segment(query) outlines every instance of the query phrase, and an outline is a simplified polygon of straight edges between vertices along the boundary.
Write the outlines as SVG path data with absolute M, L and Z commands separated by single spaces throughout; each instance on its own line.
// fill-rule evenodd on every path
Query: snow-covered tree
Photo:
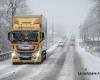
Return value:
M 8 33 L 11 29 L 13 21 L 13 17 L 15 16 L 24 15 L 28 14 L 28 10 L 29 10 L 27 5 L 26 4 L 26 0 L 0 0 L 0 35 L 1 33 L 0 38 L 0 45 L 2 45 L 2 47 L 0 47 L 0 49 L 2 49 L 4 50 L 2 51 L 7 50 L 9 49 L 9 45 L 8 47 L 9 43 L 7 37 Z
M 81 25 L 80 28 L 81 26 L 80 31 L 81 37 L 85 39 L 86 41 L 86 39 L 90 39 L 90 40 L 94 41 L 94 38 L 97 38 L 98 40 L 98 45 L 100 40 L 99 37 L 100 39 L 100 0 L 95 0 L 95 4 L 96 3 L 94 7 L 92 8 L 85 21 L 84 24 Z

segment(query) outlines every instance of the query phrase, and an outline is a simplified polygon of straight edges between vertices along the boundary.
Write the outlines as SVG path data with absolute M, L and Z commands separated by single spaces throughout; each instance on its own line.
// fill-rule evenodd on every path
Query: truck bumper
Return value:
M 11 62 L 14 63 L 41 63 L 42 62 L 41 58 L 38 58 L 30 60 L 25 60 L 15 59 L 11 59 Z

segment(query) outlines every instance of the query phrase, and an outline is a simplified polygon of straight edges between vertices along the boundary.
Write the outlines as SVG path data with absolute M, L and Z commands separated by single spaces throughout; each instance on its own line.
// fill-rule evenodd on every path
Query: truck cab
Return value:
M 46 51 L 47 45 L 46 41 L 47 43 L 46 38 L 46 26 L 42 25 L 43 21 L 41 23 L 42 17 L 40 16 L 36 16 L 32 17 L 15 17 L 14 21 L 15 19 L 15 22 L 17 18 L 17 25 L 16 22 L 14 24 L 11 32 L 8 33 L 8 39 L 11 43 L 11 49 L 12 51 L 11 56 L 11 60 L 13 64 L 20 63 L 22 62 L 23 63 L 29 62 L 34 63 L 39 63 L 43 62 L 46 58 Z

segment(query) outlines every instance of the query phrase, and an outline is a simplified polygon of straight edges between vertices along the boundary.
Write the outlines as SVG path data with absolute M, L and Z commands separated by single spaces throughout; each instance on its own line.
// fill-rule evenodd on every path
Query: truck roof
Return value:
M 24 30 L 22 31 L 26 30 L 24 31 L 29 30 L 40 31 L 44 29 L 44 27 L 48 26 L 46 25 L 46 21 L 43 16 L 44 15 L 30 15 L 28 16 L 16 16 L 14 17 L 13 26 L 12 30 L 15 31 L 19 31 Z
M 13 18 L 34 18 L 43 17 L 43 15 L 30 15 L 26 16 L 16 16 Z

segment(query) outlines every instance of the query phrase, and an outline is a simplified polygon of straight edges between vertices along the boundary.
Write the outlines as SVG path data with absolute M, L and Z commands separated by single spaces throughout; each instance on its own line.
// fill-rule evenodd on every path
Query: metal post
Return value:
M 54 18 L 52 16 L 52 45 L 54 42 Z

